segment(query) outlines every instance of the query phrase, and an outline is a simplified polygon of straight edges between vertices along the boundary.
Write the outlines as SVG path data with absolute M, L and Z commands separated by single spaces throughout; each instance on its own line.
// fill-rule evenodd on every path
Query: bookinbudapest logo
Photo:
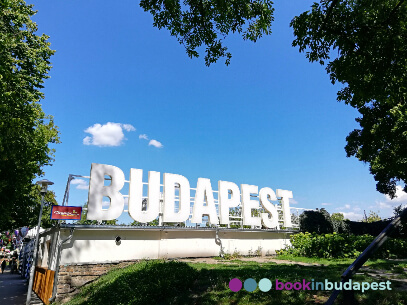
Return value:
M 368 290 L 392 290 L 390 281 L 382 282 L 354 282 L 350 280 L 346 282 L 331 282 L 326 279 L 321 282 L 316 282 L 313 278 L 310 282 L 304 279 L 300 282 L 284 282 L 277 279 L 275 281 L 275 290 L 334 290 L 354 290 L 364 292 Z M 253 278 L 246 279 L 243 284 L 241 280 L 236 278 L 230 280 L 229 285 L 230 290 L 236 292 L 240 291 L 244 285 L 245 291 L 252 292 L 258 287 L 260 291 L 267 292 L 271 290 L 273 286 L 272 280 L 265 278 L 261 279 L 258 284 Z

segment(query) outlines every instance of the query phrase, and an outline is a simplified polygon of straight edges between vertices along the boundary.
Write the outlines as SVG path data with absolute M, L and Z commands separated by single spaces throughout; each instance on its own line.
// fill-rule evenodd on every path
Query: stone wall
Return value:
M 67 265 L 61 265 L 59 270 L 56 301 L 67 301 L 74 295 L 79 292 L 80 287 L 95 280 L 104 274 L 113 269 L 118 268 L 123 268 L 138 261 L 136 260 L 134 261 L 126 261 L 107 263 L 89 264 Z

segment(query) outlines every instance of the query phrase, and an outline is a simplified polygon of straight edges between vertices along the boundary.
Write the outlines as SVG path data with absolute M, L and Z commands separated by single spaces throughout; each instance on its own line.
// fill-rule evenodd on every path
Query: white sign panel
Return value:
M 243 184 L 239 187 L 235 183 L 224 181 L 218 181 L 218 201 L 216 205 L 211 180 L 204 178 L 198 178 L 195 196 L 191 198 L 191 187 L 187 178 L 177 174 L 163 173 L 163 205 L 160 207 L 161 199 L 160 187 L 161 189 L 160 173 L 152 171 L 148 172 L 148 202 L 146 210 L 142 208 L 143 194 L 143 184 L 142 177 L 144 172 L 140 169 L 130 169 L 128 208 L 129 214 L 134 220 L 143 223 L 150 222 L 157 218 L 162 212 L 163 222 L 183 222 L 189 219 L 191 223 L 202 223 L 203 216 L 208 216 L 211 224 L 229 225 L 230 208 L 242 207 L 243 225 L 254 226 L 264 226 L 268 228 L 275 228 L 279 229 L 278 214 L 277 206 L 270 202 L 280 200 L 283 214 L 285 227 L 292 227 L 289 200 L 293 196 L 291 191 L 277 189 L 275 193 L 271 188 L 266 187 L 259 190 L 258 186 Z M 117 167 L 110 165 L 92 163 L 90 178 L 87 220 L 112 220 L 117 218 L 122 214 L 124 207 L 124 198 L 121 192 L 125 182 L 125 177 L 123 171 Z M 103 197 L 110 197 L 110 208 L 102 209 Z M 253 216 L 252 210 L 264 209 L 265 213 L 257 213 L 259 216 Z M 110 176 L 111 184 L 107 186 L 104 183 L 105 176 Z M 193 199 L 192 215 L 190 219 L 191 199 Z M 258 196 L 259 201 L 251 199 Z M 176 194 L 176 188 L 178 188 L 178 198 Z

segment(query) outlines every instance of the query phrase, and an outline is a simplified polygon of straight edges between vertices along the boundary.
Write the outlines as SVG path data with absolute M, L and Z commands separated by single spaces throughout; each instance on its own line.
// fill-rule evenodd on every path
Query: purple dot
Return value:
M 236 292 L 240 291 L 242 287 L 242 282 L 237 278 L 233 278 L 235 279 L 230 280 L 229 285 L 230 290 Z

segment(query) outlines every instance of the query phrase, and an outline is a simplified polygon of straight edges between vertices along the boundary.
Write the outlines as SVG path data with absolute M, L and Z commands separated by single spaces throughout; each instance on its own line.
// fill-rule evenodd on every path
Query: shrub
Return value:
M 370 235 L 359 235 L 361 236 L 334 233 L 330 234 L 300 233 L 290 236 L 291 246 L 277 252 L 277 254 L 325 258 L 357 258 L 369 245 L 373 241 L 375 237 Z M 407 240 L 403 239 L 388 239 L 377 251 L 372 258 L 382 258 L 386 259 L 391 258 L 407 258 Z

